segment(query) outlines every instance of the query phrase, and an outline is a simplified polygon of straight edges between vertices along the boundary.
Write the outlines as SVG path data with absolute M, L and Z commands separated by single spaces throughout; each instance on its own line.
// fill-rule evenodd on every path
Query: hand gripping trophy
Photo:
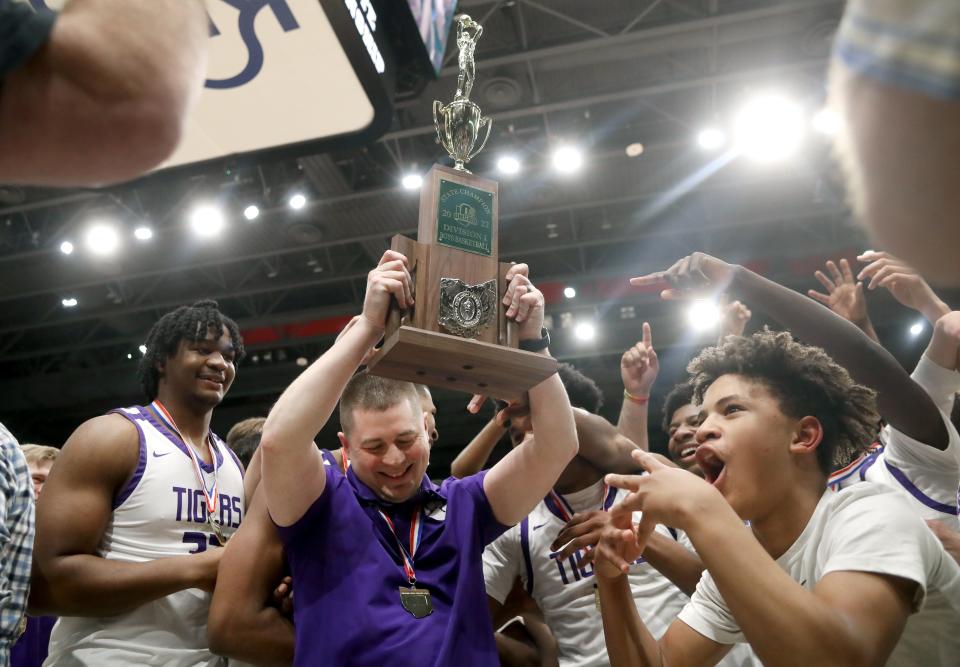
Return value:
M 468 161 L 482 150 L 489 136 L 492 125 L 490 118 L 482 116 L 479 106 L 469 100 L 475 77 L 475 63 L 474 54 L 476 45 L 484 29 L 468 16 L 463 14 L 456 17 L 459 74 L 454 100 L 446 106 L 436 99 L 433 104 L 434 119 L 439 138 L 443 146 L 455 163 L 454 168 L 461 171 L 468 171 L 465 166 Z M 486 129 L 479 147 L 474 150 L 474 145 L 485 125 Z
M 504 277 L 511 265 L 499 262 L 498 237 L 498 186 L 497 182 L 471 174 L 464 165 L 482 150 L 490 134 L 491 121 L 469 97 L 475 78 L 474 52 L 483 28 L 468 16 L 461 15 L 456 18 L 459 71 L 455 96 L 450 104 L 432 103 L 438 138 L 454 162 L 454 168 L 435 164 L 426 176 L 421 189 L 418 241 L 399 235 L 392 237 L 391 248 L 408 256 L 415 284 L 416 306 L 403 312 L 395 304 L 387 323 L 383 346 L 368 364 L 371 374 L 501 398 L 515 398 L 556 370 L 555 359 L 517 349 L 516 323 L 506 319 L 501 299 L 507 287 Z M 474 148 L 482 131 L 482 142 Z

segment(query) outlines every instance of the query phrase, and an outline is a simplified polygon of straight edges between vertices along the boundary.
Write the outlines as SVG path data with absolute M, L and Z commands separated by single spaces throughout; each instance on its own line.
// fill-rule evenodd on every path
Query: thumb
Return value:
M 639 488 L 640 476 L 638 475 L 627 475 L 610 473 L 605 476 L 606 483 L 614 487 L 631 491 L 635 491 Z

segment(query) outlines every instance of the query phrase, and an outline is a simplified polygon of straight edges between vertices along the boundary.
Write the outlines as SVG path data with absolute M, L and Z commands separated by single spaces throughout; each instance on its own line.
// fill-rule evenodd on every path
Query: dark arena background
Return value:
M 416 235 L 419 179 L 434 162 L 450 164 L 434 133 L 432 101 L 452 99 L 458 73 L 455 43 L 431 54 L 415 29 L 416 3 L 321 1 L 334 32 L 331 51 L 303 51 L 281 85 L 270 79 L 277 44 L 312 29 L 302 2 L 266 1 L 254 8 L 263 61 L 258 70 L 246 17 L 219 0 L 209 1 L 217 39 L 237 51 L 208 82 L 206 93 L 263 84 L 247 102 L 205 109 L 207 129 L 233 127 L 212 146 L 201 145 L 159 172 L 123 186 L 90 191 L 0 187 L 0 413 L 6 426 L 21 439 L 60 446 L 78 424 L 113 407 L 143 402 L 134 373 L 145 333 L 161 313 L 204 297 L 214 298 L 241 326 L 248 352 L 226 401 L 214 414 L 213 428 L 222 435 L 239 419 L 264 414 L 302 368 L 329 347 L 344 324 L 361 309 L 366 277 L 395 234 Z M 621 395 L 619 356 L 640 338 L 642 322 L 649 320 L 662 367 L 652 398 L 651 423 L 658 423 L 661 400 L 696 350 L 716 337 L 707 313 L 660 301 L 657 293 L 629 287 L 628 278 L 657 270 L 696 249 L 740 263 L 799 291 L 821 288 L 812 275 L 827 259 L 854 258 L 869 245 L 850 213 L 829 146 L 832 118 L 822 112 L 830 47 L 844 3 L 838 0 L 465 0 L 434 4 L 434 11 L 465 12 L 484 25 L 472 98 L 494 121 L 489 142 L 469 168 L 500 183 L 500 259 L 526 263 L 546 298 L 553 354 L 597 380 L 606 395 L 604 414 L 615 423 Z M 882 289 L 868 293 L 869 310 L 883 344 L 911 369 L 931 333 Z M 452 459 L 493 413 L 471 416 L 464 410 L 470 396 L 437 389 L 439 442 L 432 453 L 431 477 L 445 477 Z M 286 113 L 299 110 L 320 125 L 294 137 Z M 340 74 L 354 82 L 354 98 L 326 86 Z M 762 155 L 733 150 L 759 132 Z M 321 447 L 337 447 L 335 426 L 317 435 Z M 748 332 L 764 325 L 763 315 L 755 311 Z

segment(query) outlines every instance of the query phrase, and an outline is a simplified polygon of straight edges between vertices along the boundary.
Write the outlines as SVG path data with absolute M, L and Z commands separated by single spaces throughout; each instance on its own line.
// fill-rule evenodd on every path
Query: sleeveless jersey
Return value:
M 136 563 L 219 548 L 219 541 L 207 523 L 207 506 L 186 444 L 148 409 L 140 406 L 113 411 L 132 421 L 139 433 L 139 460 L 131 479 L 113 500 L 113 510 L 97 554 L 107 559 Z M 107 617 L 62 617 L 52 631 L 47 666 L 128 667 L 132 665 L 162 665 L 166 667 L 221 667 L 227 660 L 211 653 L 206 639 L 206 627 L 211 595 L 199 589 L 186 589 L 148 603 L 128 613 Z M 211 433 L 219 492 L 215 517 L 227 538 L 236 531 L 245 512 L 242 467 L 224 442 Z M 213 487 L 214 466 L 200 461 L 207 488 Z

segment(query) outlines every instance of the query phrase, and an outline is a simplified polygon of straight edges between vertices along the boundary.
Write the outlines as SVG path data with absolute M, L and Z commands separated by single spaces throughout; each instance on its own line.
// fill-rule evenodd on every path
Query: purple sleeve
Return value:
M 346 478 L 332 470 L 330 466 L 324 466 L 326 477 L 326 483 L 323 491 L 320 495 L 300 518 L 289 526 L 280 526 L 274 522 L 285 548 L 298 541 L 302 536 L 315 534 L 317 523 L 325 520 L 329 513 L 333 495 L 337 492 L 339 485 L 347 483 Z

